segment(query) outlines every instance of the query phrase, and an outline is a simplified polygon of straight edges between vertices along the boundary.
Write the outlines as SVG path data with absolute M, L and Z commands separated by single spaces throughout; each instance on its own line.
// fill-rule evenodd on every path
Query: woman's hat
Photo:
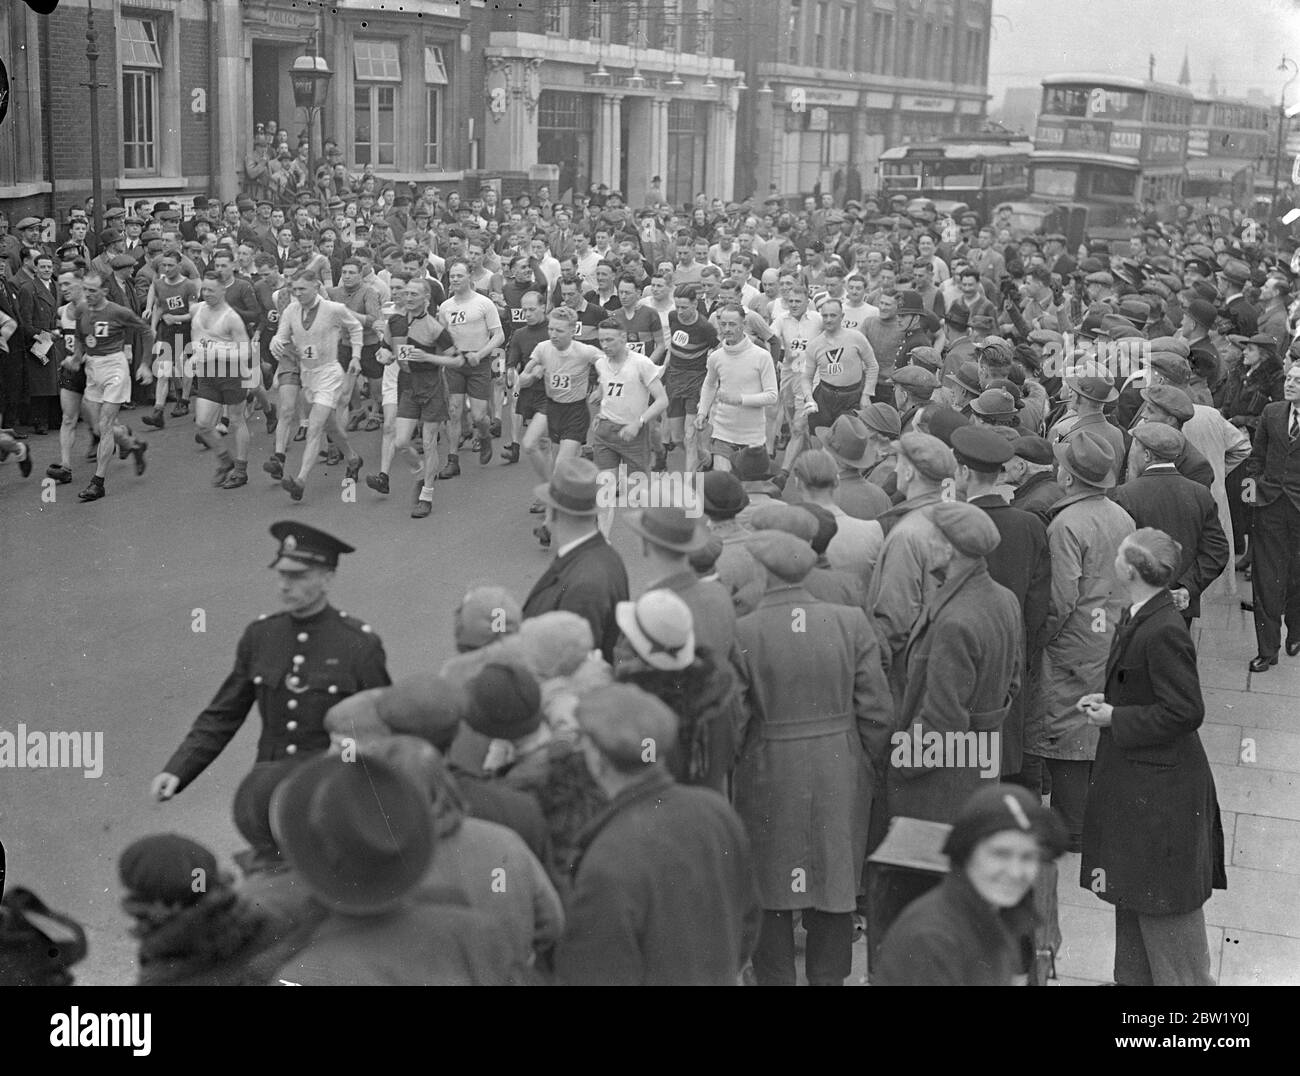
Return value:
M 337 911 L 356 915 L 377 914 L 395 906 L 422 881 L 431 860 L 435 841 L 429 793 L 385 762 L 375 758 L 346 762 L 336 756 L 325 756 L 304 763 L 276 789 L 271 802 L 271 824 L 277 843 L 319 901 Z
M 666 590 L 651 590 L 635 601 L 618 602 L 614 613 L 617 623 L 635 652 L 648 666 L 665 671 L 679 671 L 691 665 L 695 658 L 695 640 L 691 610 L 677 594 Z
M 1038 842 L 1045 856 L 1054 860 L 1066 850 L 1068 842 L 1064 827 L 1054 812 L 1042 805 L 1041 798 L 1016 785 L 994 784 L 980 789 L 970 796 L 959 813 L 942 849 L 954 867 L 964 865 L 978 844 L 986 838 L 1008 830 L 1014 830 L 1033 836 Z

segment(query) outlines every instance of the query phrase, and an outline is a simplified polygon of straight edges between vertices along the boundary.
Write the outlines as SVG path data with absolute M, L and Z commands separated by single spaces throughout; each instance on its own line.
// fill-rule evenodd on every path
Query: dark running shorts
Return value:
M 246 399 L 248 390 L 242 386 L 241 378 L 221 378 L 199 377 L 196 381 L 193 394 L 195 398 L 202 399 L 225 405 L 232 405 L 241 403 Z
M 569 403 L 561 403 L 548 399 L 546 406 L 548 433 L 551 441 L 556 444 L 566 440 L 585 443 L 590 425 L 590 410 L 588 402 L 584 399 Z
M 492 380 L 491 358 L 485 358 L 476 367 L 466 366 L 459 368 L 445 368 L 448 395 L 464 395 L 472 399 L 489 400 Z

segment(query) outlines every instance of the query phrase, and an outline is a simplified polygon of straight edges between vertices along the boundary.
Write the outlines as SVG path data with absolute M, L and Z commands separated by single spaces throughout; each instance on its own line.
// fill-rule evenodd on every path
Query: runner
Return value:
M 502 450 L 503 462 L 509 464 L 518 462 L 521 449 L 517 440 L 514 425 L 518 393 L 514 382 L 523 363 L 511 366 L 509 346 L 515 332 L 528 322 L 522 302 L 524 294 L 537 289 L 534 271 L 526 255 L 516 254 L 505 267 L 509 273 L 500 290 L 490 296 L 503 314 L 502 324 L 506 345 L 506 354 L 502 376 L 494 379 L 494 385 L 501 395 L 499 411 L 501 422 L 501 436 L 504 442 Z M 541 321 L 543 340 L 545 320 Z
M 809 308 L 807 288 L 802 284 L 793 281 L 789 287 L 788 308 L 775 316 L 771 324 L 780 346 L 779 389 L 781 412 L 789 430 L 782 472 L 787 475 L 793 462 L 803 449 L 807 434 L 807 404 L 800 374 L 801 365 L 811 340 L 822 330 L 822 317 Z
M 487 464 L 492 459 L 493 449 L 487 406 L 492 381 L 491 356 L 505 342 L 497 306 L 487 296 L 474 291 L 467 260 L 458 258 L 448 263 L 448 278 L 452 294 L 438 309 L 438 318 L 448 328 L 457 349 L 467 359 L 464 367 L 446 370 L 452 426 L 448 437 L 455 436 L 467 398 L 480 444 L 480 464 Z M 458 443 L 449 441 L 448 463 L 438 477 L 446 479 L 460 475 Z
M 46 474 L 62 485 L 72 482 L 71 460 L 79 417 L 84 413 L 93 434 L 95 428 L 91 414 L 82 404 L 87 380 L 82 368 L 71 368 L 63 361 L 75 353 L 77 344 L 77 315 L 84 302 L 83 281 L 78 271 L 64 271 L 58 279 L 60 295 L 64 302 L 58 311 L 60 334 L 55 340 L 55 352 L 59 361 L 59 383 L 62 418 L 59 434 L 60 462 L 47 467 Z
M 137 365 L 136 378 L 146 386 L 154 379 L 149 367 L 152 348 L 152 333 L 147 323 L 126 307 L 108 302 L 106 281 L 100 273 L 92 271 L 83 278 L 85 304 L 77 312 L 74 354 L 63 360 L 68 369 L 84 369 L 86 382 L 83 400 L 91 418 L 91 426 L 99 435 L 95 477 L 78 498 L 86 503 L 106 496 L 104 481 L 115 443 L 122 459 L 134 454 L 136 475 L 144 474 L 146 443 L 134 438 L 129 427 L 116 421 L 121 405 L 129 400 L 131 374 L 126 349 L 129 342 L 133 343 Z
M 600 386 L 599 409 L 593 435 L 593 461 L 601 471 L 617 471 L 620 494 L 624 493 L 628 474 L 648 475 L 651 463 L 650 431 L 669 403 L 662 381 L 663 368 L 655 364 L 644 354 L 629 350 L 626 332 L 614 318 L 608 318 L 599 325 L 598 336 L 602 356 L 594 363 Z M 608 537 L 614 521 L 614 506 L 609 506 L 598 518 L 601 531 Z
M 831 426 L 840 415 L 855 412 L 870 403 L 875 392 L 879 369 L 872 346 L 860 332 L 842 327 L 843 303 L 840 299 L 826 298 L 818 309 L 823 323 L 822 331 L 810 341 L 800 375 L 810 434 L 824 426 Z
M 334 443 L 347 454 L 346 478 L 356 481 L 364 460 L 355 454 L 338 419 L 337 408 L 345 383 L 344 371 L 337 362 L 340 333 L 347 332 L 353 355 L 353 372 L 359 372 L 363 329 L 361 323 L 345 305 L 320 298 L 320 278 L 311 271 L 300 271 L 294 278 L 291 288 L 293 299 L 281 316 L 272 350 L 282 365 L 279 377 L 294 377 L 310 407 L 308 429 L 298 478 L 283 476 L 281 484 L 295 501 L 300 501 L 326 431 Z M 284 459 L 277 454 L 276 462 L 282 466 Z
M 775 368 L 770 352 L 756 343 L 745 331 L 746 313 L 738 303 L 730 303 L 716 311 L 720 346 L 707 356 L 707 371 L 694 420 L 695 430 L 702 431 L 712 422 L 711 454 L 714 470 L 730 471 L 733 456 L 749 447 L 765 445 L 766 439 L 766 410 L 777 402 L 778 388 Z
M 522 295 L 520 309 L 525 321 L 512 332 L 506 358 L 507 376 L 515 391 L 515 403 L 520 425 L 523 431 L 521 449 L 543 478 L 548 478 L 552 465 L 550 458 L 550 443 L 547 437 L 546 391 L 539 381 L 524 385 L 518 377 L 527 366 L 537 346 L 549 340 L 544 294 L 539 290 L 529 290 Z M 543 515 L 546 506 L 539 500 L 534 500 L 529 512 Z
M 361 322 L 363 327 L 363 343 L 360 354 L 360 372 L 368 384 L 369 400 L 366 408 L 357 408 L 349 418 L 346 406 L 341 417 L 349 433 L 363 426 L 367 432 L 380 428 L 381 387 L 380 382 L 385 370 L 376 358 L 380 338 L 378 329 L 383 319 L 380 292 L 362 277 L 361 262 L 354 257 L 348 257 L 341 264 L 339 285 L 326 291 L 328 299 L 346 305 Z M 351 364 L 352 354 L 347 345 L 340 342 L 339 360 L 345 371 Z M 359 405 L 359 399 L 352 400 L 353 392 L 344 397 L 344 405 Z
M 561 460 L 579 455 L 590 425 L 589 399 L 595 399 L 599 390 L 588 391 L 590 370 L 603 353 L 597 348 L 575 341 L 576 315 L 567 307 L 559 307 L 551 312 L 548 322 L 548 341 L 538 345 L 519 379 L 521 389 L 539 379 L 543 380 L 547 397 L 546 409 L 547 429 L 551 443 L 556 446 L 553 460 L 549 460 L 535 447 L 530 456 L 539 474 L 549 481 L 551 468 Z M 550 545 L 550 530 L 543 524 L 533 530 L 544 548 Z
M 435 483 L 439 473 L 437 445 L 439 428 L 445 426 L 449 419 L 448 394 L 444 368 L 462 368 L 466 363 L 443 324 L 430 312 L 429 304 L 433 295 L 429 280 L 416 278 L 405 285 L 400 292 L 403 310 L 389 318 L 389 331 L 399 369 L 394 449 L 411 460 L 413 472 L 420 477 L 416 484 L 411 518 L 425 518 L 431 514 Z M 373 482 L 368 476 L 367 484 L 378 492 L 388 493 L 388 473 L 382 472 Z M 411 444 L 418 425 L 425 449 L 423 462 Z
M 243 321 L 225 300 L 226 284 L 218 274 L 210 272 L 203 277 L 201 292 L 203 301 L 192 308 L 191 328 L 194 344 L 192 367 L 194 374 L 197 435 L 205 445 L 216 452 L 218 461 L 212 485 L 232 490 L 247 484 L 247 459 L 249 435 L 243 404 L 248 393 L 244 383 L 250 369 L 256 369 L 260 381 L 260 366 L 253 361 L 251 344 Z M 234 446 L 233 456 L 227 438 L 217 428 L 222 408 L 228 406 Z
M 707 355 L 718 343 L 718 331 L 700 315 L 698 304 L 699 291 L 694 284 L 678 286 L 673 294 L 677 310 L 669 316 L 670 349 L 664 376 L 669 401 L 667 411 L 669 439 L 664 446 L 665 455 L 678 443 L 685 444 L 685 470 L 689 473 L 697 470 L 702 459 L 708 456 L 706 434 L 694 425 L 687 431 L 687 414 L 694 416 L 698 409 L 701 391 L 707 371 Z
M 152 413 L 140 419 L 146 425 L 161 430 L 165 424 L 164 412 L 170 384 L 176 384 L 177 400 L 172 413 L 174 418 L 188 415 L 193 382 L 186 367 L 187 345 L 190 338 L 190 309 L 199 299 L 199 288 L 196 282 L 182 275 L 180 255 L 175 252 L 163 252 L 158 263 L 159 275 L 150 286 L 145 305 L 146 316 L 150 319 L 155 335 L 155 401 Z

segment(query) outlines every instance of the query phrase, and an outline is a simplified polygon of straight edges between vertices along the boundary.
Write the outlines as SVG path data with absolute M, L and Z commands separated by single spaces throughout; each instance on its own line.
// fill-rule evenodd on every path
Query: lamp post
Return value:
M 303 109 L 307 116 L 310 182 L 314 190 L 317 155 L 317 137 L 315 121 L 324 104 L 332 72 L 325 58 L 316 54 L 316 35 L 314 31 L 308 43 L 308 51 L 295 59 L 290 71 L 291 82 L 296 106 Z
M 1284 55 L 1277 69 L 1279 72 L 1292 71 L 1291 77 L 1282 86 L 1278 118 L 1279 128 L 1276 155 L 1274 165 L 1274 191 L 1270 214 L 1270 226 L 1278 215 L 1278 205 L 1281 194 L 1281 178 L 1288 120 L 1286 104 L 1286 91 L 1300 74 L 1300 65 Z
M 88 63 L 88 82 L 79 84 L 89 89 L 90 127 L 94 235 L 98 235 L 102 229 L 103 209 L 101 156 L 100 149 L 98 98 L 97 90 L 108 86 L 98 82 L 97 67 L 99 56 L 97 37 L 93 19 L 93 0 L 87 0 L 87 42 L 86 55 Z

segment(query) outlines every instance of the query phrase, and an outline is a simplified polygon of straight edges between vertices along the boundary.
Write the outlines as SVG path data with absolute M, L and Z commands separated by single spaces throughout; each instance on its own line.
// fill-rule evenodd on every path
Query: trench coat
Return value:
M 1188 443 L 1195 448 L 1208 460 L 1214 474 L 1210 489 L 1218 514 L 1219 522 L 1226 536 L 1229 550 L 1234 549 L 1234 532 L 1225 477 L 1249 457 L 1251 446 L 1250 436 L 1243 430 L 1233 425 L 1214 408 L 1197 403 L 1194 417 L 1183 425 L 1182 431 Z M 1227 572 L 1220 576 L 1215 586 L 1208 588 L 1212 594 L 1221 590 L 1233 596 L 1237 591 L 1236 572 Z
M 1105 695 L 1113 710 L 1110 728 L 1101 729 L 1085 810 L 1080 884 L 1111 904 L 1144 915 L 1176 915 L 1195 911 L 1209 899 L 1213 888 L 1225 889 L 1224 839 L 1213 775 L 1197 730 L 1205 718 L 1195 650 L 1187 628 L 1167 592 L 1155 595 L 1117 630 L 1106 668 Z
M 991 578 L 984 558 L 978 558 L 948 578 L 927 605 L 912 632 L 905 652 L 906 690 L 893 728 L 911 738 L 917 725 L 922 733 L 999 733 L 1021 682 L 1023 634 L 1020 606 L 1014 594 Z M 939 766 L 926 766 L 911 753 L 896 753 L 892 748 L 885 782 L 889 817 L 908 817 L 952 824 L 965 801 L 986 780 L 996 780 L 1000 770 L 1000 751 L 993 756 L 994 771 L 983 777 L 977 761 L 958 766 L 947 756 Z
M 1110 641 L 1127 600 L 1113 568 L 1119 544 L 1137 528 L 1125 510 L 1099 491 L 1086 490 L 1068 495 L 1054 507 L 1048 533 L 1052 572 L 1052 609 L 1046 629 L 1040 702 L 1035 712 L 1026 714 L 1024 753 L 1064 760 L 1091 760 L 1095 754 L 1098 732 L 1075 707 L 1081 696 L 1102 690 Z
M 59 357 L 52 346 L 43 363 L 31 349 L 40 331 L 47 331 L 56 339 L 61 333 L 58 311 L 60 303 L 56 293 L 57 285 L 46 286 L 36 281 L 24 283 L 18 294 L 20 328 L 22 335 L 21 350 L 26 357 L 28 393 L 31 397 L 59 396 Z
M 742 658 L 741 672 L 747 704 L 739 739 L 740 753 L 733 779 L 735 805 L 751 838 L 760 905 L 769 910 L 811 908 L 836 914 L 855 910 L 860 868 L 866 851 L 871 803 L 885 754 L 892 716 L 892 700 L 879 655 L 879 645 L 863 610 L 816 600 L 802 585 L 779 585 L 767 590 L 755 611 L 739 619 L 736 630 Z M 791 630 L 800 620 L 803 631 Z

